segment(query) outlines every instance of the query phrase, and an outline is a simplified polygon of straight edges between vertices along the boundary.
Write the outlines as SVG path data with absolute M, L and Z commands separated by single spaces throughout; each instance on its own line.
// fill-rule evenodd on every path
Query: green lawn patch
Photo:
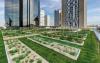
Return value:
M 20 38 L 19 40 L 21 41 L 33 50 L 35 51 L 40 55 L 51 63 L 100 63 L 100 44 L 97 40 L 93 32 L 89 31 L 89 33 L 86 40 L 85 39 L 85 43 L 84 46 L 80 49 L 82 49 L 81 52 L 81 53 L 77 61 L 75 61 L 71 59 L 70 60 L 67 56 L 66 58 L 65 56 L 54 51 L 41 45 L 34 42 L 26 38 Z M 99 45 L 99 49 L 98 47 Z
M 7 56 L 6 55 L 5 48 L 2 35 L 1 31 L 0 30 L 0 63 L 8 63 Z
M 90 32 L 87 38 L 83 47 L 79 58 L 78 61 L 74 62 L 77 63 L 100 63 L 100 54 L 98 54 L 98 49 L 97 51 L 98 47 L 98 42 L 93 32 Z
M 19 40 L 21 41 L 33 50 L 35 51 L 44 58 L 51 63 L 70 63 L 72 60 L 63 55 L 52 50 L 43 46 L 32 41 L 26 38 L 20 38 Z

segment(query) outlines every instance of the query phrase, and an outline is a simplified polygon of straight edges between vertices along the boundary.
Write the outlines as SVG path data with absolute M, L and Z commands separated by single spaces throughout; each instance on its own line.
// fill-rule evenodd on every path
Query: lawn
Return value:
M 44 58 L 51 63 L 70 63 L 72 60 L 62 55 L 61 54 L 54 51 L 41 45 L 34 42 L 26 38 L 20 38 L 19 40 L 21 41 L 33 50 L 35 51 Z
M 2 35 L 1 31 L 0 30 L 0 63 L 8 63 L 7 56 L 6 55 L 5 48 Z
M 100 46 L 100 45 L 95 37 L 94 33 L 90 31 L 88 37 L 87 35 L 87 40 L 86 38 L 85 43 L 83 47 L 82 48 L 81 54 L 80 55 L 77 61 L 75 61 L 64 56 L 56 52 L 41 45 L 31 41 L 32 40 L 30 40 L 26 38 L 22 38 L 18 40 L 20 40 L 29 47 L 33 50 L 35 51 L 40 55 L 51 63 L 100 63 L 100 53 L 99 55 L 100 51 L 100 48 L 99 49 L 98 46 L 100 47 Z
M 83 46 L 81 54 L 80 54 L 80 57 L 79 57 L 78 61 L 75 62 L 75 63 L 100 63 L 100 54 L 98 53 L 98 46 L 100 46 L 100 44 L 98 43 L 98 41 L 95 36 L 94 33 L 92 32 L 89 33 L 88 37 L 87 37 L 87 40 L 85 42 L 84 46 Z M 100 49 L 99 52 L 100 52 Z M 98 44 L 99 44 L 99 45 Z

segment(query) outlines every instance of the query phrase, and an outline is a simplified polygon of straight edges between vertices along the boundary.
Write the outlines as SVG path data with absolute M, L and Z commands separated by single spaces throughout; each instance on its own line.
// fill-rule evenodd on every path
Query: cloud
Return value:
M 96 7 L 98 8 L 93 8 L 88 10 L 88 20 L 87 18 L 88 24 L 96 24 L 94 25 L 100 24 L 100 7 Z
M 89 8 L 88 13 L 93 13 L 91 14 L 96 13 L 94 14 L 100 13 L 100 8 L 99 7 L 97 8 L 90 9 Z
M 96 24 L 94 25 L 99 24 L 100 24 L 100 0 L 87 0 L 88 5 L 87 12 L 88 14 L 87 18 L 88 24 Z
M 61 7 L 61 2 L 60 1 L 62 0 L 40 0 L 41 2 L 41 8 L 44 8 L 46 10 L 48 14 L 52 14 L 55 9 L 60 9 Z

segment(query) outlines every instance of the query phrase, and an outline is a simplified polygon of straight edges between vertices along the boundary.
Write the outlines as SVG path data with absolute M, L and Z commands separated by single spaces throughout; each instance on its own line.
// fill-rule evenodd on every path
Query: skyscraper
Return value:
M 47 15 L 45 15 L 45 26 L 47 26 L 48 20 Z
M 54 26 L 60 26 L 60 11 L 59 10 L 55 10 L 54 13 Z
M 47 26 L 51 26 L 50 20 L 51 22 L 50 17 L 51 19 L 50 15 L 47 15 Z
M 86 15 L 86 0 L 62 0 L 62 26 L 70 27 L 77 28 L 75 27 L 80 28 L 85 28 L 86 26 L 86 20 L 87 22 Z
M 9 26 L 16 26 L 20 27 L 34 25 L 38 26 L 39 24 L 39 22 L 40 18 L 39 20 L 40 16 L 40 0 L 5 0 L 5 17 L 6 25 Z
M 45 10 L 43 9 L 41 9 L 40 14 L 40 26 L 45 26 Z

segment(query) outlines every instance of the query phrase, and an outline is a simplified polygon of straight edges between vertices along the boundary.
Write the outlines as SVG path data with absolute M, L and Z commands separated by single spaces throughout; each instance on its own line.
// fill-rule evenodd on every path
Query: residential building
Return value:
M 43 9 L 41 9 L 40 14 L 40 26 L 45 26 L 45 10 Z
M 65 27 L 66 27 L 70 28 L 68 27 L 76 28 L 86 28 L 87 23 L 86 25 L 87 20 L 86 16 L 87 18 L 87 10 L 86 12 L 87 8 L 87 7 L 86 3 L 87 5 L 86 0 L 62 0 L 62 24 L 61 25 Z

